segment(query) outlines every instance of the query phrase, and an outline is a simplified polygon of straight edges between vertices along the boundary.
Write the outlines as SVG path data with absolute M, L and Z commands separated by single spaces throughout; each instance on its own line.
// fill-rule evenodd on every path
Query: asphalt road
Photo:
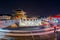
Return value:
M 8 38 L 2 38 L 5 40 L 54 40 L 55 38 L 53 34 L 50 34 L 46 35 L 42 35 L 30 36 L 5 36 Z
M 2 39 L 7 40 L 55 40 L 54 34 L 52 33 L 53 34 L 44 35 L 40 35 L 32 36 L 34 35 L 30 36 L 6 36 L 6 38 L 2 38 L 1 40 L 4 40 Z M 57 40 L 60 40 L 60 31 L 57 35 Z
M 1 35 L 0 36 L 1 37 L 5 37 L 4 38 L 0 38 L 1 40 L 5 39 L 3 40 L 55 40 L 55 36 L 54 33 L 50 33 L 48 34 L 42 33 L 45 35 L 37 35 L 25 36 L 7 36 L 5 34 L 7 33 L 2 32 L 2 33 L 0 31 L 0 34 L 1 34 L 3 35 Z M 28 29 L 24 28 L 19 28 L 17 29 L 18 28 L 15 29 L 10 28 L 12 29 L 9 28 L 5 28 L 5 29 L 10 30 L 20 30 L 18 29 L 23 30 L 28 31 L 26 30 L 30 31 L 35 30 L 40 30 L 40 28 L 38 27 L 36 28 L 26 28 Z M 60 40 L 60 32 L 55 33 L 57 34 L 57 40 Z M 3 36 L 4 35 L 5 35 L 6 36 Z M 42 28 L 41 27 L 41 29 L 42 29 Z M 1 28 L 1 30 L 2 30 L 2 29 Z M 5 31 L 5 30 L 4 29 L 4 31 Z M 8 32 L 9 32 L 9 31 L 8 30 Z

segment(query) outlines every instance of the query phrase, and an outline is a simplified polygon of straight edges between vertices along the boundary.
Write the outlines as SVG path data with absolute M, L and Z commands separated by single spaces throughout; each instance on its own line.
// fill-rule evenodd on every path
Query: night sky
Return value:
M 48 0 L 40 0 L 42 1 L 38 0 L 0 0 L 0 14 L 12 14 L 13 12 L 13 10 L 20 9 L 21 9 L 27 12 L 27 15 L 32 16 L 46 16 L 53 15 L 60 14 L 60 1 L 58 0 L 54 0 L 48 1 L 50 0 L 46 1 Z

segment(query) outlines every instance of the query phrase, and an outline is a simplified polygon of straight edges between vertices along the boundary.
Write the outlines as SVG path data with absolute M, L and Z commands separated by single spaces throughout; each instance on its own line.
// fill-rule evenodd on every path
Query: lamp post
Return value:
M 55 39 L 53 40 L 57 40 L 57 30 L 56 32 L 57 29 L 55 25 L 54 30 L 54 35 Z

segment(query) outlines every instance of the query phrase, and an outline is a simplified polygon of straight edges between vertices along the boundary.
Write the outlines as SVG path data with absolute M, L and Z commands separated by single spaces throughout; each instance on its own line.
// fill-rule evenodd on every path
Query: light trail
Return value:
M 8 33 L 5 35 L 16 36 L 27 36 L 38 35 L 44 35 L 54 33 L 54 30 L 50 30 L 52 31 L 41 32 L 37 33 L 32 33 L 32 32 L 28 34 L 29 33 L 23 34 L 18 34 Z M 60 31 L 60 29 L 56 30 L 59 31 Z
M 11 30 L 6 31 L 6 34 L 4 35 L 11 36 L 27 36 L 38 35 L 44 35 L 54 33 L 54 29 L 52 28 L 49 29 L 44 29 L 43 31 L 42 30 L 38 30 L 32 31 L 26 31 L 14 30 L 15 31 Z M 60 31 L 60 29 L 56 30 L 59 31 Z M 37 32 L 40 31 L 41 31 L 43 32 Z M 34 31 L 35 33 L 33 33 Z M 1 31 L 1 30 L 0 29 L 0 31 Z M 45 33 L 44 31 L 45 30 Z M 48 30 L 48 31 L 47 32 L 47 30 Z M 51 30 L 51 31 L 50 32 L 50 30 Z M 5 32 L 5 31 L 4 30 L 4 32 Z M 31 33 L 28 33 L 29 32 Z M 36 31 L 36 32 L 35 32 L 35 31 Z

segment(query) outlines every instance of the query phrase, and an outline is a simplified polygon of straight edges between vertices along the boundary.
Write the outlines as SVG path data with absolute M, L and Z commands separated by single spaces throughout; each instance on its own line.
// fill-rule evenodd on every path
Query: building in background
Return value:
M 2 15 L 4 16 L 0 16 L 0 20 L 6 20 L 4 19 L 9 20 L 11 19 L 11 16 L 10 16 Z
M 15 15 L 16 13 L 15 18 L 16 19 L 26 19 L 27 17 L 27 15 L 24 15 L 27 13 L 22 10 L 16 10 Z

